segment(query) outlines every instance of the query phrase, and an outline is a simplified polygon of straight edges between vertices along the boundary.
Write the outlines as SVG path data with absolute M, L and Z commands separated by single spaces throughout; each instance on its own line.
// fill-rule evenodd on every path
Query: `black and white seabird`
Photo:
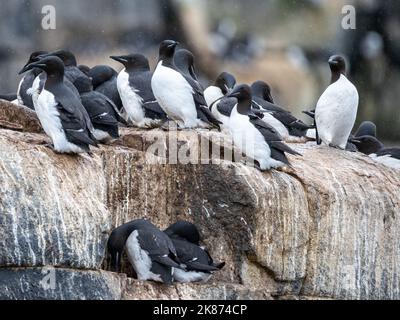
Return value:
M 216 119 L 223 123 L 223 129 L 227 128 L 227 120 L 229 119 L 230 113 L 233 108 L 227 107 L 232 105 L 232 98 L 224 97 L 232 91 L 236 84 L 236 80 L 234 76 L 226 72 L 222 72 L 217 78 L 213 85 L 209 86 L 204 92 L 204 95 L 208 106 Z
M 118 73 L 112 68 L 108 66 L 104 65 L 99 65 L 94 67 L 90 69 L 89 75 L 92 79 L 92 83 L 95 91 L 97 91 L 108 97 L 117 107 L 121 113 L 123 107 L 121 99 L 119 94 L 117 82 Z
M 358 151 L 370 156 L 372 159 L 389 167 L 397 169 L 400 169 L 400 147 L 385 148 L 384 144 L 375 137 L 371 135 L 365 135 L 363 136 L 356 136 L 350 140 L 357 147 Z
M 125 68 L 119 73 L 117 80 L 117 85 L 123 106 L 123 110 L 122 114 L 127 122 L 131 123 L 135 126 L 143 128 L 150 128 L 158 126 L 167 120 L 166 113 L 162 110 L 155 97 L 152 90 L 151 85 L 152 74 L 150 70 L 148 59 L 144 56 L 140 54 L 131 54 L 124 56 L 111 56 L 112 59 L 123 64 Z
M 25 73 L 19 84 L 17 91 L 17 95 L 18 103 L 27 107 L 34 110 L 34 105 L 32 95 L 32 90 L 33 84 L 37 76 L 38 76 L 43 72 L 41 69 L 35 68 Z M 21 71 L 20 75 L 26 67 L 30 64 L 39 60 L 38 57 L 48 53 L 45 51 L 36 51 L 31 54 L 28 61 Z
M 97 146 L 96 140 L 93 134 L 94 129 L 90 120 L 89 116 L 78 97 L 64 84 L 64 66 L 62 60 L 54 56 L 50 56 L 28 65 L 26 68 L 27 71 L 35 68 L 39 68 L 47 74 L 44 87 L 39 96 L 35 108 L 37 115 L 46 134 L 52 139 L 54 151 L 61 153 L 79 153 L 90 152 L 90 145 Z
M 159 61 L 152 78 L 151 85 L 155 96 L 161 107 L 170 119 L 176 121 L 181 128 L 192 128 L 199 127 L 208 128 L 212 126 L 219 128 L 220 123 L 213 115 L 208 108 L 204 96 L 202 88 L 198 84 L 192 77 L 188 76 L 177 68 L 174 62 L 174 56 L 176 47 L 178 43 L 171 40 L 166 40 L 161 43 L 159 53 Z
M 212 272 L 221 270 L 224 267 L 225 263 L 215 263 L 211 257 L 208 251 L 201 247 L 199 243 L 200 241 L 200 235 L 196 226 L 190 222 L 184 221 L 178 221 L 164 231 L 171 239 L 175 247 L 179 261 L 184 265 L 186 270 L 180 269 L 175 269 L 174 274 L 174 279 L 179 282 L 205 282 L 209 280 L 212 274 Z
M 28 70 L 27 67 L 32 63 L 39 61 L 41 57 L 43 57 L 49 53 L 43 51 L 39 51 L 31 54 L 28 62 L 22 69 L 19 74 L 27 73 L 26 74 L 21 81 L 18 90 L 18 97 L 19 104 L 32 103 L 32 107 L 31 109 L 35 110 L 35 106 L 37 103 L 38 98 L 40 94 L 43 89 L 46 79 L 46 73 L 39 68 L 35 68 L 31 70 Z M 77 89 L 64 75 L 64 84 L 79 98 L 79 93 Z
M 296 141 L 303 137 L 306 137 L 308 130 L 313 128 L 292 115 L 290 112 L 279 106 L 273 103 L 270 86 L 266 83 L 262 81 L 256 81 L 251 86 L 253 101 L 253 108 L 268 111 L 264 115 L 263 121 L 275 128 L 284 140 L 292 141 Z
M 77 61 L 75 56 L 72 52 L 65 50 L 58 50 L 41 56 L 41 57 L 56 56 L 62 60 L 64 64 L 65 68 L 65 76 L 76 88 L 80 94 L 86 86 L 82 86 L 83 84 L 92 82 L 92 79 L 77 67 Z
M 111 256 L 111 267 L 113 271 L 120 271 L 121 265 L 121 257 L 125 248 L 128 258 L 134 269 L 139 280 L 151 280 L 168 284 L 173 283 L 173 275 L 175 268 L 181 268 L 176 251 L 171 239 L 163 232 L 153 225 L 150 221 L 142 219 L 138 219 L 122 225 L 113 230 L 108 240 L 108 251 Z
M 240 85 L 235 88 L 228 97 L 235 97 L 238 101 L 231 113 L 229 124 L 229 128 L 233 139 L 234 145 L 250 158 L 257 161 L 261 170 L 265 170 L 282 167 L 290 164 L 285 154 L 285 152 L 295 155 L 301 155 L 293 150 L 283 142 L 279 133 L 272 127 L 255 115 L 252 110 L 252 99 L 251 90 L 248 85 Z
M 85 81 L 84 83 L 80 84 L 81 92 L 80 96 L 82 104 L 88 113 L 94 128 L 94 132 L 93 133 L 96 139 L 101 142 L 107 142 L 113 139 L 119 138 L 119 134 L 117 108 L 112 101 L 102 94 L 93 90 L 93 86 Z
M 222 72 L 217 78 L 213 84 L 205 89 L 204 94 L 208 106 L 212 111 L 212 106 L 222 98 L 232 91 L 236 84 L 236 78 L 231 74 L 226 72 Z
M 315 118 L 319 139 L 326 145 L 339 148 L 344 150 L 345 149 L 356 119 L 359 100 L 358 92 L 356 88 L 345 76 L 346 70 L 346 64 L 343 57 L 336 55 L 329 58 L 329 63 L 332 76 L 331 83 L 318 100 L 315 112 Z

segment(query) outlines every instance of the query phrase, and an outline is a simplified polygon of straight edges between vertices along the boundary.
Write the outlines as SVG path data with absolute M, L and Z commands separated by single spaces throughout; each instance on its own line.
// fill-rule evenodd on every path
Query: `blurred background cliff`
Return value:
M 359 89 L 360 97 L 358 121 L 371 120 L 377 122 L 379 138 L 394 143 L 400 141 L 400 31 L 400 0 L 257 0 L 100 0 L 92 1 L 70 0 L 1 0 L 0 16 L 0 93 L 15 92 L 20 78 L 17 73 L 25 63 L 30 53 L 38 49 L 50 50 L 65 48 L 72 50 L 79 59 L 78 63 L 93 66 L 97 64 L 109 64 L 119 70 L 120 66 L 108 59 L 108 55 L 141 52 L 148 56 L 154 67 L 157 57 L 157 48 L 160 41 L 167 38 L 176 39 L 196 53 L 197 69 L 201 71 L 203 81 L 206 86 L 220 71 L 228 71 L 235 74 L 240 82 L 250 82 L 261 78 L 272 84 L 274 99 L 301 118 L 301 110 L 313 108 L 322 92 L 329 83 L 330 75 L 327 60 L 332 53 L 343 53 L 350 63 L 349 76 Z M 348 4 L 356 6 L 356 30 L 344 30 L 341 23 L 343 18 L 342 7 Z M 42 9 L 43 5 L 53 5 L 56 9 L 56 30 L 43 30 L 41 22 L 43 18 Z

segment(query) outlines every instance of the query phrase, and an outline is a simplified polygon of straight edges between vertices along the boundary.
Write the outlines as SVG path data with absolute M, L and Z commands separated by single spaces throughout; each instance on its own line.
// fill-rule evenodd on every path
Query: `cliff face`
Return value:
M 156 164 L 161 158 L 144 152 L 153 144 L 155 136 L 162 140 L 157 156 L 172 153 L 168 133 L 157 130 L 147 131 L 124 129 L 122 138 L 113 145 L 103 146 L 94 152 L 94 157 L 58 155 L 44 145 L 48 140 L 41 132 L 35 116 L 23 109 L 10 115 L 11 105 L 0 102 L 0 249 L 0 299 L 30 298 L 67 299 L 150 299 L 154 298 L 219 299 L 341 298 L 372 299 L 400 299 L 400 222 L 400 173 L 377 163 L 362 155 L 306 144 L 290 145 L 304 156 L 290 158 L 294 169 L 262 173 L 241 163 L 221 160 L 211 164 Z M 178 219 L 190 220 L 198 225 L 207 246 L 215 259 L 228 263 L 207 285 L 176 285 L 168 287 L 150 282 L 144 283 L 131 279 L 132 271 L 128 263 L 124 263 L 124 275 L 107 272 L 106 245 L 107 237 L 114 226 L 139 217 L 147 217 L 162 229 Z M 194 154 L 198 152 L 196 141 L 209 141 L 221 137 L 220 132 L 184 131 L 178 134 L 180 150 L 189 150 Z

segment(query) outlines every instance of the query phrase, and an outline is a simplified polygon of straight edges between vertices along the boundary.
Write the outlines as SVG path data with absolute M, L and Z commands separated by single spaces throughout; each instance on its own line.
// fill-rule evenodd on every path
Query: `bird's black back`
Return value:
M 57 103 L 58 103 L 57 108 L 60 114 L 60 119 L 68 141 L 79 146 L 84 150 L 90 152 L 89 145 L 97 146 L 96 140 L 92 133 L 93 131 L 93 127 L 88 114 L 81 102 L 80 98 L 73 93 L 63 82 L 53 84 L 46 80 L 45 89 L 53 94 Z

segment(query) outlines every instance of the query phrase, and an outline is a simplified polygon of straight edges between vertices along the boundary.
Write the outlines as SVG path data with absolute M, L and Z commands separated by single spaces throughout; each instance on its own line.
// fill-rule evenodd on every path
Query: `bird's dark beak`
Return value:
M 168 48 L 176 48 L 180 43 L 175 41 L 175 42 L 169 45 L 168 44 Z
M 127 62 L 128 62 L 128 60 L 126 56 L 110 56 L 110 58 L 114 60 L 123 64 Z
M 42 69 L 47 66 L 45 65 L 47 64 L 40 63 L 40 61 L 36 62 L 30 63 L 24 66 L 18 74 L 20 75 L 26 72 L 35 68 L 39 68 Z
M 329 59 L 328 63 L 331 65 L 337 65 L 340 63 L 338 61 L 331 59 Z
M 303 111 L 301 112 L 313 119 L 315 119 L 315 113 L 311 111 Z
M 232 98 L 238 98 L 240 94 L 240 92 L 238 91 L 233 90 L 227 97 Z
M 350 138 L 349 141 L 350 142 L 354 144 L 356 144 L 356 145 L 361 143 L 361 141 L 356 138 Z
M 29 61 L 18 73 L 18 75 L 20 75 L 30 70 L 29 68 L 28 70 L 28 66 L 30 65 Z

